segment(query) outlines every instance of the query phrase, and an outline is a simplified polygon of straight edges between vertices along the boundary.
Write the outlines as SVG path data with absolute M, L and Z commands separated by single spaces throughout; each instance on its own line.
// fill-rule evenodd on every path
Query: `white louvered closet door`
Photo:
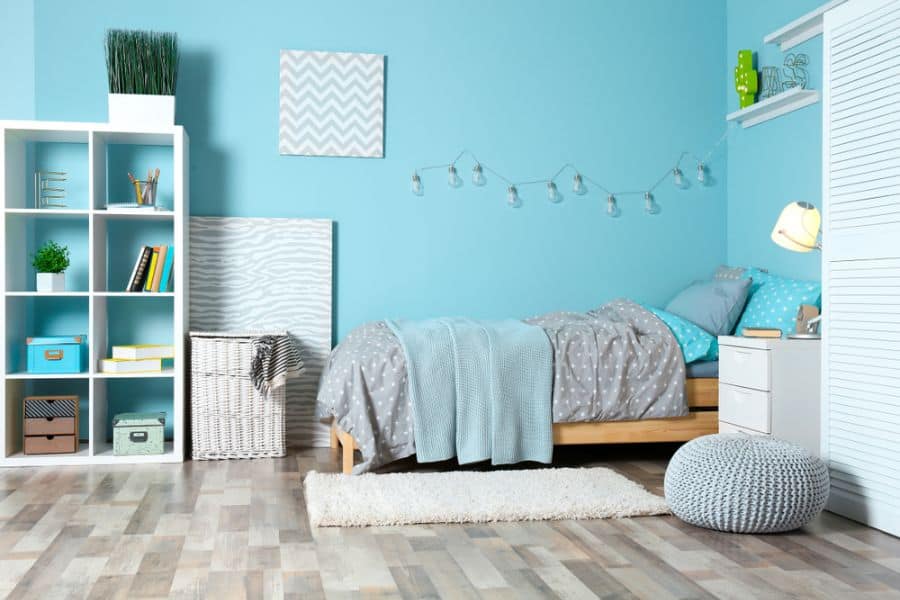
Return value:
M 826 13 L 824 32 L 823 186 L 824 203 L 823 249 L 823 379 L 822 452 L 831 469 L 832 487 L 829 509 L 894 534 L 900 534 L 900 0 L 852 0 Z

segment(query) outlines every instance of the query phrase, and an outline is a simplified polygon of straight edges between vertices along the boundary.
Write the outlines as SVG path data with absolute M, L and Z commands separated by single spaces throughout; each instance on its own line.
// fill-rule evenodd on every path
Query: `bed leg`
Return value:
M 340 440 L 340 443 L 342 447 L 342 472 L 348 475 L 352 473 L 354 462 L 354 441 L 351 435 L 340 431 L 337 434 Z
M 330 448 L 334 449 L 338 448 L 339 444 L 338 435 L 337 430 L 336 419 L 334 419 L 331 425 L 330 432 Z

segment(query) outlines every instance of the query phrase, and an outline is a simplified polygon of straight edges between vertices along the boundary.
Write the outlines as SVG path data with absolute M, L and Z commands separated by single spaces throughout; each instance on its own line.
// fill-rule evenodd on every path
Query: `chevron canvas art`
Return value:
M 280 100 L 279 153 L 286 155 L 357 157 L 383 157 L 384 89 L 384 56 L 375 54 L 344 53 L 282 50 L 280 57 Z

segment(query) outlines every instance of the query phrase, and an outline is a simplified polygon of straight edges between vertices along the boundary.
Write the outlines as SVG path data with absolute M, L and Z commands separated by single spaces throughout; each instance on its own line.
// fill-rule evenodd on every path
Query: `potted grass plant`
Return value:
M 161 33 L 146 31 L 120 30 L 107 30 L 105 43 L 106 59 L 109 87 L 108 106 L 109 122 L 134 127 L 161 127 L 174 125 L 178 57 L 177 36 L 173 33 Z
M 50 240 L 45 243 L 33 256 L 32 264 L 37 272 L 36 279 L 36 292 L 60 292 L 65 291 L 65 270 L 70 266 L 70 253 L 68 248 Z

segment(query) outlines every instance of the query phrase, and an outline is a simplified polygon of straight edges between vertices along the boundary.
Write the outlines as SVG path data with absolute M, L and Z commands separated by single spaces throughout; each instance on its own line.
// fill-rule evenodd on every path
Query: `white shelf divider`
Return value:
M 808 90 L 796 87 L 742 109 L 728 114 L 726 120 L 739 122 L 745 129 L 818 102 L 821 94 L 816 90 Z
M 823 30 L 823 17 L 825 12 L 845 2 L 847 0 L 832 0 L 765 36 L 763 41 L 767 44 L 778 44 L 782 52 L 786 51 L 801 43 L 821 34 Z
M 180 462 L 184 460 L 185 402 L 185 359 L 187 335 L 187 264 L 188 228 L 185 220 L 189 212 L 188 166 L 189 140 L 183 127 L 126 131 L 117 126 L 105 123 L 18 121 L 0 121 L 0 231 L 7 231 L 7 221 L 46 217 L 84 218 L 87 224 L 89 290 L 46 293 L 22 290 L 23 285 L 10 289 L 11 283 L 25 280 L 26 247 L 24 234 L 15 226 L 0 244 L 0 368 L 6 383 L 0 387 L 0 467 L 19 466 L 163 463 Z M 46 375 L 7 370 L 25 368 L 8 357 L 8 352 L 24 342 L 24 324 L 31 298 L 87 298 L 88 340 L 87 349 L 88 371 L 80 373 Z M 158 373 L 112 374 L 98 372 L 98 362 L 107 353 L 110 340 L 108 305 L 110 298 L 172 298 L 172 342 L 176 348 L 174 367 Z M 163 220 L 171 221 L 176 271 L 174 291 L 159 293 L 133 293 L 108 289 L 109 221 L 114 219 Z M 89 420 L 88 439 L 75 454 L 23 455 L 21 401 L 32 380 L 86 380 L 88 392 L 88 414 L 80 417 Z M 162 455 L 115 456 L 108 440 L 109 391 L 106 384 L 113 379 L 166 379 L 172 382 L 171 410 L 167 412 L 167 421 L 172 423 L 174 435 Z M 171 147 L 173 155 L 173 210 L 135 213 L 106 211 L 107 191 L 106 157 L 108 144 L 154 145 Z M 39 209 L 23 207 L 31 175 L 26 173 L 25 148 L 31 142 L 60 143 L 85 143 L 88 147 L 88 181 L 89 209 Z

